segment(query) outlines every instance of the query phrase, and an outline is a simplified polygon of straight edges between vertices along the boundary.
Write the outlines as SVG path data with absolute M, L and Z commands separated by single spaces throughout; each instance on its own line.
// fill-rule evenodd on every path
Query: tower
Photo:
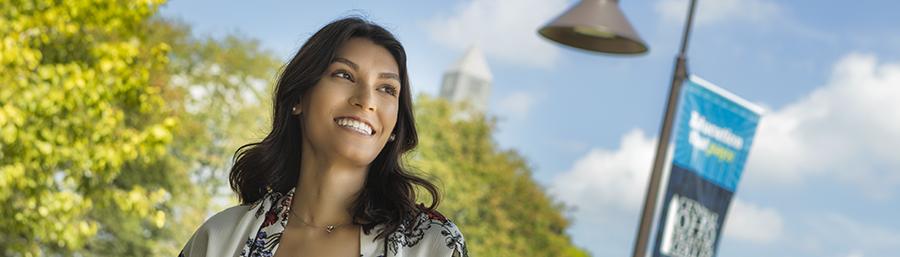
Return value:
M 492 75 L 488 67 L 485 57 L 478 47 L 473 46 L 468 49 L 461 59 L 460 59 L 444 73 L 439 96 L 451 102 L 464 102 L 468 104 L 472 107 L 471 111 L 483 113 L 486 111 L 492 83 Z

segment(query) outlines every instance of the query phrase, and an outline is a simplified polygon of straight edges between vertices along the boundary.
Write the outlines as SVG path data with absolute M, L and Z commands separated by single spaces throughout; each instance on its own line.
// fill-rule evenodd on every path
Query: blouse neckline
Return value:
M 272 257 L 279 247 L 280 241 L 288 222 L 291 205 L 296 188 L 293 188 L 285 194 L 274 192 L 268 194 L 258 202 L 259 206 L 252 206 L 257 208 L 256 215 L 265 215 L 260 225 L 258 230 L 252 230 L 244 247 L 241 252 L 241 256 L 251 256 Z M 360 256 L 375 256 L 379 251 L 383 251 L 376 242 L 376 237 L 377 233 L 371 233 L 367 234 L 360 228 L 358 237 L 359 241 L 359 252 Z M 381 229 L 382 225 L 377 225 L 371 232 Z

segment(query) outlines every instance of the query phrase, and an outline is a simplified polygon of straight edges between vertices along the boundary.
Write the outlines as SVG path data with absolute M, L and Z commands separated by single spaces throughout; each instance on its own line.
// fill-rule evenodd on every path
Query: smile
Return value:
M 336 124 L 341 127 L 346 128 L 358 133 L 366 136 L 370 136 L 374 134 L 374 131 L 372 127 L 366 123 L 349 117 L 341 117 L 336 119 L 335 120 Z

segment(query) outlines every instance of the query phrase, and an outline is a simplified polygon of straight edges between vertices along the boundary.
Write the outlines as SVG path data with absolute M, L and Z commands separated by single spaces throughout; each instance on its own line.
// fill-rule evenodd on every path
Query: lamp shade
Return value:
M 553 41 L 576 48 L 590 51 L 617 54 L 640 54 L 648 51 L 648 47 L 633 28 L 621 11 L 617 0 L 583 0 L 568 10 L 538 31 L 539 34 Z

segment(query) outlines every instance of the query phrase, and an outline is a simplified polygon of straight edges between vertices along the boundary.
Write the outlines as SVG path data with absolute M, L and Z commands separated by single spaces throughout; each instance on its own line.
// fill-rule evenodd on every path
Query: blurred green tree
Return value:
M 191 179 L 180 189 L 186 191 L 180 201 L 168 201 L 177 216 L 172 219 L 169 236 L 157 238 L 167 242 L 171 253 L 165 256 L 174 256 L 207 216 L 238 203 L 226 183 L 233 153 L 241 145 L 258 140 L 264 136 L 269 122 L 271 87 L 281 64 L 272 52 L 262 49 L 258 41 L 236 34 L 231 34 L 218 38 L 193 36 L 189 25 L 177 20 L 155 17 L 148 23 L 152 30 L 148 35 L 149 42 L 161 42 L 171 45 L 170 61 L 164 74 L 160 74 L 159 78 L 168 82 L 163 95 L 169 109 L 173 110 L 180 124 L 174 131 L 174 140 L 170 147 L 170 155 L 178 165 L 169 172 L 186 172 Z M 110 243 L 109 248 L 119 247 Z M 120 251 L 124 253 L 132 253 L 135 251 Z
M 108 214 L 151 231 L 163 228 L 167 215 L 160 205 L 172 197 L 171 191 L 156 184 L 128 183 L 120 179 L 134 167 L 153 167 L 165 154 L 178 121 L 165 109 L 160 86 L 151 82 L 151 73 L 166 68 L 169 44 L 148 44 L 142 41 L 143 21 L 154 13 L 161 1 L 22 1 L 8 0 L 0 3 L 0 84 L 0 180 L 1 229 L 0 246 L 5 255 L 22 255 L 29 256 L 77 251 L 89 246 L 96 236 L 101 239 L 111 233 L 104 225 L 108 220 L 97 218 Z
M 410 166 L 431 177 L 444 192 L 439 210 L 457 223 L 464 234 L 472 256 L 589 256 L 587 252 L 573 245 L 565 230 L 569 225 L 568 219 L 563 216 L 564 207 L 550 198 L 531 176 L 531 169 L 525 159 L 514 150 L 500 150 L 492 138 L 495 120 L 480 114 L 469 112 L 465 105 L 452 104 L 442 99 L 437 99 L 424 95 L 419 95 L 416 100 L 415 109 L 420 143 L 408 160 Z
M 0 209 L 0 254 L 10 256 L 64 255 L 101 256 L 174 256 L 194 230 L 216 207 L 211 197 L 225 198 L 220 205 L 231 205 L 224 179 L 231 151 L 261 130 L 266 116 L 266 91 L 280 63 L 271 53 L 260 49 L 257 42 L 237 35 L 229 35 L 221 39 L 192 37 L 186 24 L 153 16 L 162 1 L 106 1 L 0 1 L 0 154 L 0 204 L 10 207 Z

